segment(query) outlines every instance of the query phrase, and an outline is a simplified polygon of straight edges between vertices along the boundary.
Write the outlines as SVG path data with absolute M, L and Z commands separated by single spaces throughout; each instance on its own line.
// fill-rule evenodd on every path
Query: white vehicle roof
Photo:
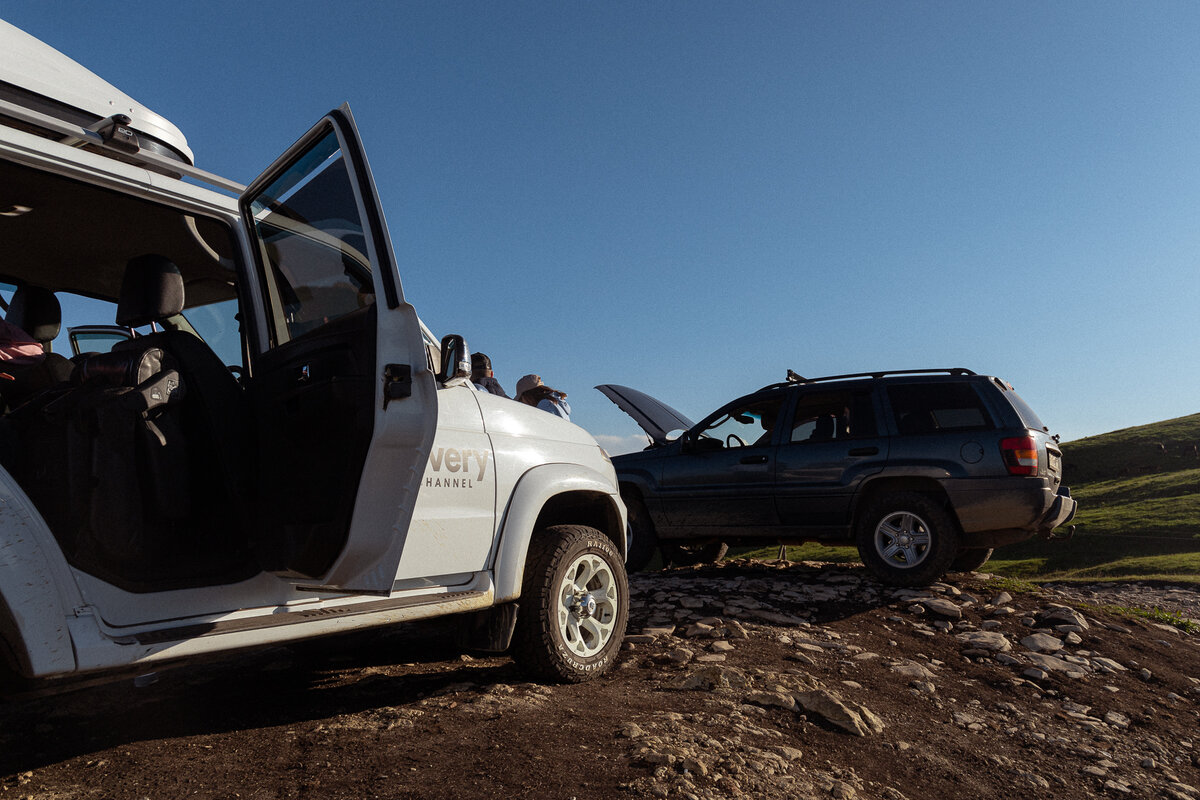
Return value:
M 156 140 L 172 149 L 189 164 L 194 164 L 194 158 L 183 134 L 173 123 L 142 105 L 86 68 L 50 46 L 7 22 L 0 20 L 0 99 L 86 127 L 117 114 L 128 115 L 131 120 L 129 127 Z

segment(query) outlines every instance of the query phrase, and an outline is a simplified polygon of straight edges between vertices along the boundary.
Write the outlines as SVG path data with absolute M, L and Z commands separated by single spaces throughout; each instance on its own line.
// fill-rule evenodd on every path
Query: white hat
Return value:
M 543 385 L 542 380 L 539 375 L 534 374 L 530 374 L 523 377 L 518 381 L 516 386 L 515 395 L 518 399 L 526 392 L 538 386 Z

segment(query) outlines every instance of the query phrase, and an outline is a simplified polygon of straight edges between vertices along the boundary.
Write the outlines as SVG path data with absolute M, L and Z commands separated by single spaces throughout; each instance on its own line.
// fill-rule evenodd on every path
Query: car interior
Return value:
M 0 360 L 0 394 L 5 406 L 0 428 L 0 460 L 35 503 L 73 566 L 133 592 L 239 581 L 260 571 L 251 549 L 250 471 L 255 449 L 249 436 L 247 391 L 234 373 L 243 371 L 244 351 L 230 364 L 201 339 L 187 318 L 193 310 L 218 308 L 237 313 L 237 290 L 232 233 L 223 222 L 7 162 L 0 162 L 0 240 L 5 244 L 0 279 L 15 288 L 4 318 L 42 346 L 45 356 L 32 366 Z M 70 358 L 50 350 L 62 324 L 62 306 L 86 298 L 104 301 L 115 310 L 115 318 L 87 321 L 128 327 L 132 336 L 103 353 L 82 353 Z M 237 318 L 223 321 L 236 332 Z

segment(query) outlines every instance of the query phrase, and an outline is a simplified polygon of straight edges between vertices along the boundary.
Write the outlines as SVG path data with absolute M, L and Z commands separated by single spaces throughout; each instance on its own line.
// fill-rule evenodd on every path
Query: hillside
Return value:
M 1002 549 L 990 567 L 1006 574 L 1038 578 L 1168 577 L 1200 576 L 1200 457 L 1197 445 L 1200 440 L 1200 413 L 1152 424 L 1128 428 L 1063 444 L 1065 481 L 1080 504 L 1076 536 L 1071 542 L 1031 542 Z
M 1146 475 L 1181 472 L 1200 468 L 1200 413 L 1188 416 L 1124 429 L 1063 444 L 1065 471 L 1068 483 L 1081 485 Z

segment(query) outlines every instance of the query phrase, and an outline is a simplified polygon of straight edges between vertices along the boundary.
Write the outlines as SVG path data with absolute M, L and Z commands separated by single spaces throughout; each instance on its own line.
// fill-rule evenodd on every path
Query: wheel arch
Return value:
M 947 511 L 961 531 L 961 524 L 948 495 L 941 483 L 934 478 L 919 476 L 897 476 L 895 477 L 880 477 L 869 481 L 856 495 L 850 528 L 852 532 L 857 530 L 863 511 L 869 507 L 872 501 L 883 495 L 900 492 L 915 492 L 930 497 Z
M 612 541 L 624 560 L 626 553 L 626 512 L 614 482 L 609 477 L 583 466 L 564 464 L 544 464 L 530 469 L 517 481 L 504 514 L 494 571 L 497 603 L 515 600 L 520 594 L 529 545 L 533 538 L 550 526 L 564 524 L 586 525 L 597 529 Z
M 0 470 L 0 640 L 0 657 L 19 675 L 30 678 L 74 671 L 76 662 L 67 620 L 67 609 L 72 608 L 67 594 L 73 592 L 73 580 L 51 533 L 33 505 L 7 474 Z

